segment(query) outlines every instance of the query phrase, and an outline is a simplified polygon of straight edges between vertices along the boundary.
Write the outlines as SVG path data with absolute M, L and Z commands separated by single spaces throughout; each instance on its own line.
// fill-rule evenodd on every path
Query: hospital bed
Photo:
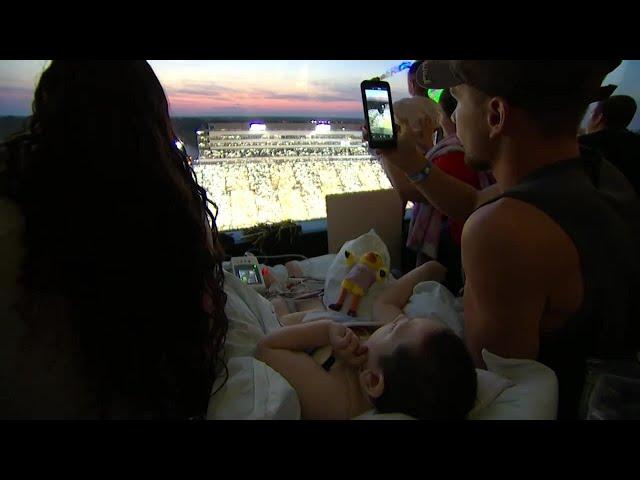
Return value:
M 245 287 L 237 278 L 227 272 L 225 279 L 225 290 L 228 296 L 227 313 L 230 323 L 225 348 L 225 356 L 229 375 L 218 378 L 212 389 L 218 392 L 210 398 L 207 419 L 300 419 L 300 405 L 295 391 L 282 376 L 265 364 L 255 359 L 253 355 L 257 342 L 265 335 L 281 326 L 274 304 L 254 291 Z M 488 369 L 478 371 L 478 393 L 475 405 L 467 418 L 475 420 L 522 419 L 552 420 L 556 418 L 558 391 L 557 379 L 553 371 L 537 361 L 502 358 L 485 350 L 482 354 Z M 346 248 L 357 253 L 371 249 L 383 252 L 389 262 L 389 251 L 375 232 L 371 231 L 345 244 L 338 253 L 296 262 L 295 267 L 310 278 L 321 279 L 324 275 L 325 295 L 334 295 L 341 279 L 340 253 Z M 411 316 L 436 314 L 460 335 L 462 326 L 462 307 L 449 291 L 435 282 L 424 282 L 416 287 L 404 311 Z M 411 419 L 402 414 L 379 414 L 371 410 L 356 420 Z M 376 293 L 374 286 L 360 306 L 365 311 L 357 317 L 366 322 Z

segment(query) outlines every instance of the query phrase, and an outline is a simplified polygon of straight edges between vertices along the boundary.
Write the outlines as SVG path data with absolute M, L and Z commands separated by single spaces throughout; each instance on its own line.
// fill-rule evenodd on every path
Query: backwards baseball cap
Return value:
M 609 97 L 618 86 L 613 85 L 601 86 L 604 77 L 620 65 L 621 60 L 513 60 L 509 61 L 473 60 L 427 60 L 420 65 L 416 73 L 416 80 L 421 87 L 430 89 L 447 88 L 462 84 L 468 84 L 489 95 L 503 96 L 516 104 L 526 105 L 535 102 L 555 103 L 560 102 L 575 101 L 588 103 L 603 100 Z

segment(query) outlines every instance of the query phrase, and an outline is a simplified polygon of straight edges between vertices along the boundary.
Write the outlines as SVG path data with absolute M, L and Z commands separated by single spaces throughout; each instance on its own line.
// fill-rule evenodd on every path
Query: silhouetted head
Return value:
M 185 154 L 176 145 L 166 96 L 150 65 L 144 61 L 53 61 L 42 75 L 36 90 L 27 134 L 10 143 L 11 194 L 24 213 L 26 254 L 20 282 L 24 291 L 20 311 L 35 335 L 61 330 L 77 350 L 84 391 L 91 398 L 99 415 L 107 417 L 189 417 L 205 413 L 212 384 L 222 365 L 219 359 L 227 327 L 222 265 L 223 253 L 217 241 L 215 218 L 204 190 L 199 186 Z M 66 304 L 57 318 L 51 303 Z
M 419 145 L 424 151 L 428 151 L 433 145 L 433 133 L 440 123 L 442 115 L 438 106 L 431 98 L 424 96 L 416 96 L 398 100 L 394 102 L 393 106 L 395 119 L 397 123 L 407 123 L 412 130 L 415 137 Z
M 637 103 L 632 97 L 624 95 L 616 95 L 597 103 L 589 120 L 587 127 L 587 132 L 592 132 L 604 129 L 614 129 L 618 130 L 627 128 L 633 119 L 637 110 Z

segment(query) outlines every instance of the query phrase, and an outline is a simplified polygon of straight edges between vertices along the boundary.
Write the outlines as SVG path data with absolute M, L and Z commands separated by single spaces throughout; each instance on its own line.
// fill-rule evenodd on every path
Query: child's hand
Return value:
M 367 347 L 360 344 L 359 338 L 352 330 L 338 323 L 333 323 L 330 327 L 329 336 L 331 345 L 335 356 L 340 358 L 344 361 L 353 366 L 358 367 L 364 364 L 367 359 Z

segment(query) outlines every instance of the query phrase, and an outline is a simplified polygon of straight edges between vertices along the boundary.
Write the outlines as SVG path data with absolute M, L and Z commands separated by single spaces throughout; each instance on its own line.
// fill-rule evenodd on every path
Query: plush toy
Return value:
M 336 303 L 329 305 L 329 308 L 336 311 L 340 311 L 345 301 L 347 294 L 351 292 L 352 298 L 350 307 L 347 313 L 350 316 L 355 317 L 357 313 L 358 305 L 371 286 L 376 282 L 380 282 L 384 280 L 388 274 L 381 256 L 377 253 L 371 251 L 363 254 L 357 262 L 355 256 L 352 252 L 345 251 L 345 255 L 347 264 L 350 268 L 341 285 L 341 289 L 339 297 Z

